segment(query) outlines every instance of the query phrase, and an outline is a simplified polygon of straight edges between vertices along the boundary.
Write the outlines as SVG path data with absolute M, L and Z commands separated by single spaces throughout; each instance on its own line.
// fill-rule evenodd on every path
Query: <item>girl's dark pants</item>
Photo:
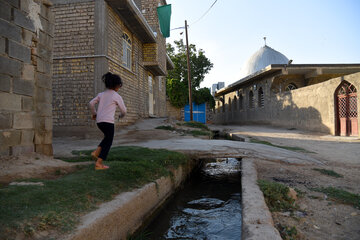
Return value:
M 114 124 L 105 122 L 99 122 L 101 123 L 97 123 L 98 128 L 104 133 L 104 137 L 100 144 L 99 143 L 99 147 L 101 147 L 101 151 L 99 157 L 100 158 L 104 160 L 106 160 L 108 153 L 111 147 L 113 141 L 114 131 Z

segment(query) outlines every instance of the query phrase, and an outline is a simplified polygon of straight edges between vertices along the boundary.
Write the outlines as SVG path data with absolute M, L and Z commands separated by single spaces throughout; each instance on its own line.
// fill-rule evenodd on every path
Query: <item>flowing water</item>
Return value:
M 144 231 L 150 234 L 149 239 L 216 239 L 237 240 L 241 239 L 241 190 L 240 163 L 237 159 L 231 158 L 226 158 L 222 159 L 217 159 L 213 162 L 206 163 L 202 169 L 198 172 L 188 181 L 183 189 L 176 193 L 172 200 L 163 208 L 159 214 Z

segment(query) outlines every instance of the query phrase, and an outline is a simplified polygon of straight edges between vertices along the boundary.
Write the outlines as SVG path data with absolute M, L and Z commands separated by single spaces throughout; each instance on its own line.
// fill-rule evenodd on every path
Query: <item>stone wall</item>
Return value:
M 270 90 L 272 79 L 264 79 L 243 88 L 241 93 L 243 97 L 242 109 L 240 106 L 239 93 L 233 92 L 225 95 L 225 100 L 224 104 L 219 99 L 216 103 L 216 111 L 215 122 L 221 124 L 270 124 L 276 126 L 291 128 L 295 128 L 320 132 L 335 134 L 336 130 L 336 120 L 335 91 L 344 79 L 355 86 L 358 92 L 358 114 L 360 110 L 359 92 L 360 86 L 360 73 L 353 74 L 331 79 L 320 83 L 309 86 L 286 92 L 276 93 Z M 264 106 L 260 108 L 259 104 L 258 91 L 261 86 L 264 92 Z M 254 108 L 249 108 L 249 92 L 251 89 L 254 94 Z M 360 126 L 360 119 L 358 116 L 358 126 Z M 255 84 L 258 89 L 253 89 Z
M 36 152 L 48 155 L 52 155 L 52 109 L 51 101 L 52 97 L 51 70 L 53 25 L 54 19 L 50 9 L 51 3 L 46 0 L 37 1 L 29 0 L 14 0 L 8 1 L 0 0 L 0 120 L 0 155 L 17 155 L 23 153 Z

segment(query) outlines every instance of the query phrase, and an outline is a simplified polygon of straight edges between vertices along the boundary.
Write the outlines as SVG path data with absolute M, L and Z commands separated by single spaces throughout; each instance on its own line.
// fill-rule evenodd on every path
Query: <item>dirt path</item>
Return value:
M 317 188 L 332 187 L 344 190 L 353 193 L 360 194 L 360 140 L 356 138 L 345 138 L 305 132 L 294 130 L 289 130 L 260 126 L 226 126 L 227 131 L 233 133 L 246 137 L 248 140 L 255 139 L 269 142 L 273 145 L 295 147 L 302 148 L 306 150 L 303 154 L 314 158 L 325 164 L 321 166 L 317 165 L 296 165 L 291 163 L 264 161 L 259 160 L 256 162 L 259 178 L 284 184 L 290 187 L 299 189 L 305 194 L 296 201 L 300 208 L 298 215 L 290 216 L 289 212 L 278 212 L 272 213 L 275 224 L 290 227 L 295 226 L 299 234 L 296 239 L 332 239 L 336 240 L 343 239 L 360 239 L 360 210 L 350 205 L 341 204 L 324 193 L 313 191 Z M 313 169 L 318 168 L 331 170 L 343 176 L 338 178 L 331 176 L 325 175 Z M 224 129 L 225 127 L 219 126 L 215 126 Z

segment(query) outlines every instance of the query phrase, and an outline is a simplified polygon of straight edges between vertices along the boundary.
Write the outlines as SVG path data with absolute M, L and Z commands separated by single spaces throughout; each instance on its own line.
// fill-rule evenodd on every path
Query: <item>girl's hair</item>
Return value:
M 110 73 L 111 72 L 108 72 L 102 76 L 102 81 L 105 83 L 105 87 L 109 89 L 114 89 L 119 86 L 122 87 L 122 80 L 119 75 Z

